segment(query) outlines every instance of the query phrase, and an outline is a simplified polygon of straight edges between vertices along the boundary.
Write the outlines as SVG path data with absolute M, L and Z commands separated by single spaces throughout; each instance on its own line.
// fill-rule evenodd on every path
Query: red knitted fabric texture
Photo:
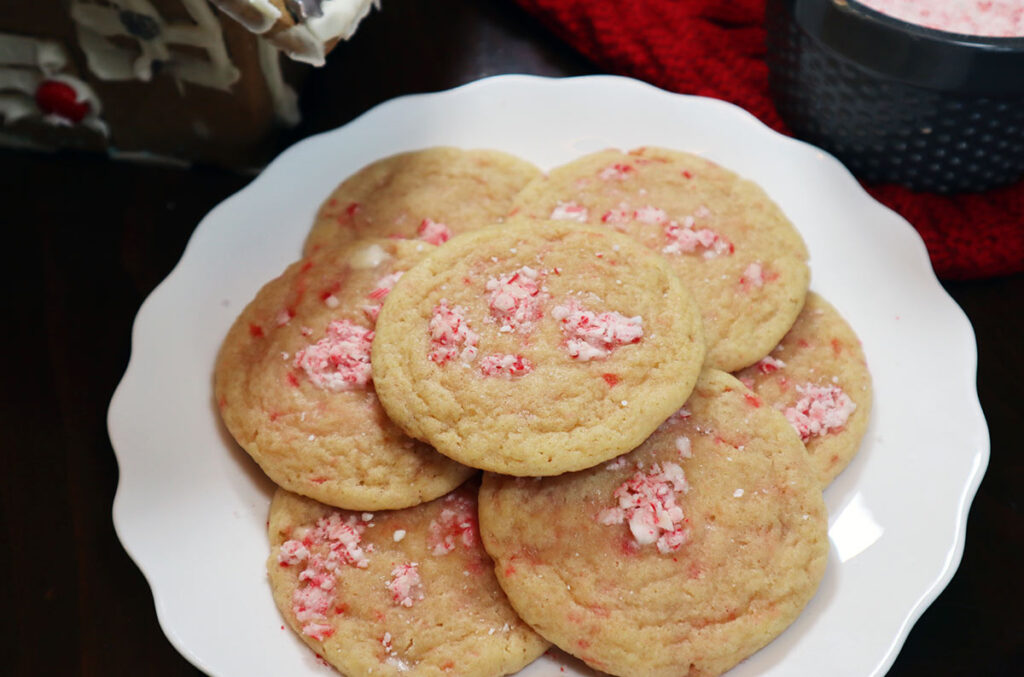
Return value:
M 765 60 L 764 0 L 516 0 L 555 33 L 603 69 L 641 79 L 668 90 L 722 99 L 742 106 L 775 130 L 789 133 L 771 101 L 768 88 L 768 70 Z M 864 185 L 871 195 L 906 218 L 920 233 L 928 249 L 935 272 L 944 279 L 967 279 L 1024 272 L 1024 180 L 1010 186 L 982 193 L 944 196 L 914 192 L 893 184 Z

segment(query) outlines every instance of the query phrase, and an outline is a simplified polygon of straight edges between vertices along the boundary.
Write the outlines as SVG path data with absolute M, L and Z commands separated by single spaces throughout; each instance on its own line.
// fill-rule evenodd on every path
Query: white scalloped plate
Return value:
M 861 453 L 827 491 L 832 546 L 829 567 L 820 591 L 796 623 L 774 642 L 730 672 L 730 676 L 815 674 L 863 676 L 883 674 L 891 665 L 913 623 L 953 576 L 962 554 L 968 508 L 987 465 L 990 441 L 975 389 L 976 347 L 970 323 L 937 282 L 919 236 L 902 218 L 871 199 L 838 161 L 816 148 L 772 132 L 748 113 L 723 101 L 671 94 L 631 79 L 603 76 L 558 80 L 524 76 L 500 76 L 441 93 L 410 96 L 386 102 L 342 128 L 304 140 L 285 152 L 247 187 L 218 206 L 198 226 L 179 264 L 141 307 L 134 326 L 132 358 L 109 408 L 109 430 L 121 472 L 113 513 L 116 532 L 152 587 L 159 620 L 171 643 L 198 668 L 218 677 L 251 677 L 329 673 L 283 625 L 269 593 L 264 567 L 268 547 L 265 525 L 272 486 L 222 429 L 211 396 L 211 374 L 217 349 L 230 324 L 263 283 L 279 274 L 298 254 L 318 205 L 342 178 L 371 161 L 396 152 L 435 145 L 497 148 L 549 168 L 603 147 L 667 146 L 701 154 L 760 183 L 800 229 L 811 251 L 812 287 L 835 305 L 859 333 L 874 377 L 875 406 Z M 522 671 L 532 677 L 586 672 L 576 661 L 548 657 Z

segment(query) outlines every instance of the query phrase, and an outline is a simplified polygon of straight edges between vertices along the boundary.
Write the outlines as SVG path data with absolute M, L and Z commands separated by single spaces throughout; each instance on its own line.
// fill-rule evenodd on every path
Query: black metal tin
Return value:
M 794 134 L 834 154 L 857 176 L 869 182 L 895 182 L 916 190 L 945 193 L 983 190 L 1014 182 L 1024 176 L 1024 38 L 996 38 L 956 34 L 920 27 L 879 13 L 851 0 L 768 0 L 766 22 L 771 91 L 780 114 Z

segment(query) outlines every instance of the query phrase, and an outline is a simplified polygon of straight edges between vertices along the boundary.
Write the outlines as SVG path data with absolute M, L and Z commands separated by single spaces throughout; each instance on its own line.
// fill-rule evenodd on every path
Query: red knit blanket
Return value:
M 668 90 L 722 99 L 742 106 L 778 132 L 789 133 L 768 96 L 768 70 L 765 60 L 764 0 L 516 0 L 521 5 L 581 53 L 606 70 L 641 79 Z M 981 193 L 946 196 L 914 192 L 891 184 L 864 185 L 871 195 L 906 218 L 921 233 L 937 275 L 946 279 L 967 279 L 1024 272 L 1024 180 L 1010 186 Z

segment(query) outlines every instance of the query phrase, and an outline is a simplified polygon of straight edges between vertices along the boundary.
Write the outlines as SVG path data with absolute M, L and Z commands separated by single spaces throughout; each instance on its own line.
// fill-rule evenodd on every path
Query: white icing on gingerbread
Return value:
M 8 34 L 0 34 L 0 118 L 6 124 L 12 124 L 20 120 L 35 119 L 56 127 L 85 127 L 104 136 L 109 136 L 109 129 L 100 116 L 102 106 L 96 94 L 84 81 L 64 71 L 69 60 L 63 47 L 56 42 Z
M 297 125 L 301 120 L 297 93 L 284 79 L 280 63 L 281 57 L 281 52 L 265 40 L 257 40 L 258 55 L 261 68 L 276 118 L 285 125 L 292 126 Z
M 230 59 L 224 39 L 222 25 L 206 0 L 180 0 L 191 21 L 169 23 L 148 0 L 71 0 L 70 14 L 75 23 L 80 45 L 86 56 L 90 71 L 101 80 L 114 81 L 137 80 L 148 82 L 154 77 L 156 63 L 182 87 L 183 82 L 228 91 L 241 75 Z M 201 52 L 205 58 L 197 56 L 196 51 Z

